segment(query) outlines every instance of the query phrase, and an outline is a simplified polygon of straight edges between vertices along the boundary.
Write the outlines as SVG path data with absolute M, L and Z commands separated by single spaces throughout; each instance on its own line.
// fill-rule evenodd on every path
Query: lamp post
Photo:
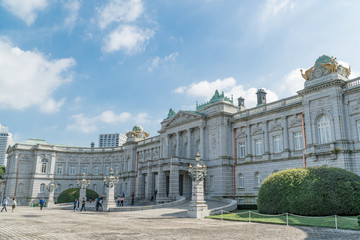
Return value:
M 205 165 L 206 164 L 200 165 L 200 156 L 198 152 L 195 158 L 196 161 L 195 166 L 189 165 L 189 174 L 192 180 L 192 199 L 189 206 L 188 211 L 188 215 L 189 217 L 201 219 L 202 218 L 209 215 L 208 211 L 208 207 L 205 201 L 204 200 L 204 180 L 207 174 L 207 169 Z
M 104 178 L 104 184 L 106 188 L 106 198 L 103 204 L 103 211 L 110 211 L 110 208 L 115 208 L 116 206 L 114 199 L 114 189 L 116 185 L 119 181 L 119 177 L 117 177 L 113 176 L 113 170 L 111 167 L 110 172 L 110 176 L 106 177 L 105 175 Z
M 86 178 L 85 171 L 82 175 L 82 180 L 77 180 L 77 186 L 80 187 L 80 192 L 79 201 L 83 201 L 82 200 L 84 197 L 85 201 L 87 200 L 86 195 L 86 189 L 90 184 L 90 180 L 86 180 Z
M 48 200 L 47 207 L 50 208 L 54 206 L 54 192 L 57 187 L 58 189 L 58 187 L 55 183 L 53 177 L 48 185 L 46 185 L 46 189 L 48 190 L 49 194 Z

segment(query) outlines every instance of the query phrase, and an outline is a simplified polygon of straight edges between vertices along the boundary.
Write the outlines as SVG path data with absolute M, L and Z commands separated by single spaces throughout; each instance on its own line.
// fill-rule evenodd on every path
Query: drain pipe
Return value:
M 135 194 L 136 190 L 136 179 L 138 175 L 138 166 L 139 156 L 139 152 L 137 152 L 136 168 L 136 173 L 134 177 L 134 191 L 133 189 L 134 196 L 135 198 L 136 192 Z

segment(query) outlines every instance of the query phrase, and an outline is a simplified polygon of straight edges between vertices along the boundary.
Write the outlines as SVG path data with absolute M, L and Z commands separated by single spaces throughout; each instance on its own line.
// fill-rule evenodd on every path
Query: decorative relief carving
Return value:
M 351 113 L 360 111 L 360 99 L 358 99 L 355 104 L 356 105 L 353 105 L 351 109 L 352 111 L 353 112 Z
M 200 118 L 197 116 L 192 115 L 182 112 L 180 112 L 176 115 L 175 115 L 174 119 L 166 126 L 169 127 L 182 124 L 183 123 L 188 122 L 195 119 Z
M 259 135 L 264 134 L 263 128 L 260 126 L 255 126 L 252 131 L 252 135 Z
M 290 120 L 289 127 L 293 127 L 302 126 L 302 120 L 300 115 L 298 115 L 296 116 Z
M 275 121 L 272 125 L 271 123 L 269 130 L 270 132 L 275 131 L 279 131 L 283 130 L 283 128 L 280 121 Z
M 209 127 L 210 144 L 210 150 L 212 154 L 212 155 L 216 155 L 217 145 L 218 147 L 218 140 L 217 142 L 218 136 L 218 126 L 216 125 L 214 125 Z

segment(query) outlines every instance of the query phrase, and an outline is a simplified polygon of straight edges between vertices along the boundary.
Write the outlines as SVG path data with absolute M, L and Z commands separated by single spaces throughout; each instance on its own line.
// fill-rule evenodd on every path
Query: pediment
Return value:
M 184 111 L 179 111 L 176 115 L 171 118 L 169 122 L 164 126 L 166 127 L 170 127 L 175 126 L 188 122 L 192 121 L 196 119 L 200 119 L 201 117 L 201 115 L 197 113 L 188 112 Z

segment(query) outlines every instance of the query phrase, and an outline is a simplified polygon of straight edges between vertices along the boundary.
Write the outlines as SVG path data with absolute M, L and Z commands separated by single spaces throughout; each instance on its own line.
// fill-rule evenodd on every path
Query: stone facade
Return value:
M 105 196 L 104 177 L 109 175 L 110 168 L 114 168 L 114 174 L 121 179 L 115 189 L 115 197 L 125 192 L 125 198 L 129 200 L 133 191 L 137 199 L 150 200 L 157 190 L 156 201 L 161 202 L 175 200 L 178 195 L 190 198 L 192 189 L 191 179 L 188 173 L 189 164 L 194 164 L 194 157 L 198 151 L 202 161 L 207 167 L 208 172 L 204 183 L 205 197 L 234 197 L 242 204 L 256 203 L 258 191 L 263 180 L 274 172 L 295 167 L 328 165 L 343 168 L 360 175 L 360 78 L 348 80 L 350 70 L 336 63 L 336 59 L 326 56 L 321 56 L 314 66 L 303 74 L 306 79 L 304 87 L 297 95 L 267 104 L 263 90 L 260 103 L 256 108 L 245 109 L 243 99 L 239 98 L 239 105 L 235 106 L 232 100 L 217 92 L 209 102 L 197 106 L 195 111 L 180 111 L 176 113 L 171 109 L 167 118 L 162 121 L 158 136 L 147 138 L 148 134 L 138 125 L 127 134 L 127 141 L 123 146 L 108 148 L 89 148 L 54 145 L 39 141 L 33 141 L 16 144 L 8 150 L 8 167 L 6 171 L 6 195 L 13 196 L 15 188 L 18 158 L 21 153 L 17 190 L 17 198 L 21 204 L 26 204 L 41 197 L 47 197 L 43 187 L 53 178 L 59 186 L 55 193 L 55 198 L 64 190 L 76 186 L 76 180 L 80 179 L 83 171 L 91 182 L 88 187 Z M 304 131 L 306 149 L 304 150 Z

